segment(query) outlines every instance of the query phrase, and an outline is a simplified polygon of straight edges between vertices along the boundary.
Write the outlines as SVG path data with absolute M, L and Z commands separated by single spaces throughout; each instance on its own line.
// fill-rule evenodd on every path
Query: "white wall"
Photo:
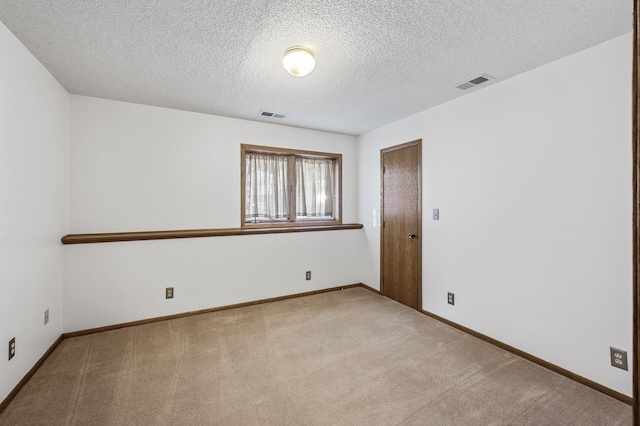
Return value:
M 70 224 L 72 233 L 114 232 L 169 229 L 240 228 L 240 147 L 242 143 L 338 153 L 343 153 L 343 204 L 344 224 L 357 220 L 356 142 L 354 137 L 263 123 L 72 95 L 71 128 L 71 201 Z
M 357 159 L 355 137 L 348 136 L 79 96 L 71 96 L 71 184 L 70 233 L 121 232 L 127 231 L 240 227 L 240 147 L 242 143 L 330 152 L 343 154 L 343 224 L 357 220 Z M 357 255 L 363 247 L 363 230 L 224 237 L 65 246 L 64 328 L 66 332 L 177 313 L 315 290 L 361 282 Z M 164 299 L 164 287 L 175 287 L 176 298 L 168 301 Z M 312 270 L 312 281 L 305 281 L 303 273 Z
M 379 289 L 379 149 L 421 138 L 423 142 L 423 308 L 628 395 L 632 393 L 631 373 L 610 367 L 609 346 L 627 350 L 631 361 L 632 338 L 631 141 L 631 104 L 632 36 L 628 34 L 513 78 L 481 89 L 461 98 L 360 136 L 359 141 L 360 220 L 364 223 L 368 247 L 364 257 L 365 283 Z M 447 305 L 446 292 L 455 292 L 456 306 Z M 440 221 L 431 221 L 431 209 L 440 208 Z
M 11 33 L 4 25 L 0 23 L 0 292 L 0 399 L 2 401 L 62 333 L 62 297 L 63 261 L 60 237 L 67 232 L 68 202 L 69 108 L 69 96 L 63 88 Z M 16 337 L 16 356 L 8 362 L 7 351 L 9 339 Z M 44 326 L 44 309 L 50 309 L 50 323 Z
M 76 96 L 70 96 L 0 23 L 0 197 L 0 287 L 7 297 L 0 298 L 0 345 L 16 336 L 18 355 L 10 362 L 0 360 L 1 401 L 61 333 L 128 321 L 360 282 L 379 288 L 379 149 L 422 137 L 424 178 L 423 266 L 424 308 L 624 393 L 631 395 L 631 374 L 609 367 L 608 346 L 627 349 L 631 359 L 631 35 L 624 36 L 364 135 L 357 140 L 352 137 Z M 67 233 L 238 227 L 240 218 L 240 143 L 257 144 L 343 153 L 344 223 L 363 221 L 366 230 L 61 246 L 58 238 Z M 162 296 L 166 286 L 176 287 L 176 298 L 167 302 Z M 441 221 L 428 221 L 431 208 L 441 208 Z M 456 306 L 446 305 L 446 291 L 456 292 Z M 51 311 L 50 325 L 42 325 L 43 310 Z M 313 270 L 313 281 L 303 281 L 305 270 Z

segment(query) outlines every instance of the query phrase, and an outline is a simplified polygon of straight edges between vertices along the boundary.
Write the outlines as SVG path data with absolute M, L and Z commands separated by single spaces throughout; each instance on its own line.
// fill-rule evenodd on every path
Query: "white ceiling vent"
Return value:
M 267 117 L 271 118 L 282 119 L 286 117 L 286 114 L 281 113 L 277 113 L 265 111 L 263 110 L 264 111 L 260 111 L 259 116 L 262 117 Z
M 462 90 L 466 90 L 486 82 L 493 78 L 485 74 L 478 76 L 462 83 L 456 85 L 455 87 Z

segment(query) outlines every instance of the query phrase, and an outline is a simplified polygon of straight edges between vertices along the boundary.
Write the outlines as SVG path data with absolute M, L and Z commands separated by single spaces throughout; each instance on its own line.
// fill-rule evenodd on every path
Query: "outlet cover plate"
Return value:
M 46 311 L 45 309 L 44 316 L 44 325 L 47 325 L 49 321 L 49 309 L 47 309 Z
M 173 299 L 174 297 L 174 288 L 172 287 L 167 287 L 166 290 L 166 299 Z
M 9 341 L 8 354 L 8 359 L 11 360 L 15 355 L 15 337 Z
M 455 304 L 455 297 L 454 293 L 448 292 L 448 304 L 453 305 Z
M 311 280 L 311 271 L 306 271 L 306 280 Z
M 627 352 L 616 348 L 610 347 L 611 363 L 612 366 L 618 368 L 628 371 L 628 365 Z

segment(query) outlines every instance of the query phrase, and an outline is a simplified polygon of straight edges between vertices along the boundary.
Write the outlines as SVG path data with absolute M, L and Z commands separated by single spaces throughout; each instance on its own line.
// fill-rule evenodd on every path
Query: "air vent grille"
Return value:
M 284 119 L 286 116 L 286 114 L 280 113 L 276 113 L 262 110 L 259 114 L 260 117 L 265 117 L 279 119 Z
M 456 85 L 455 87 L 462 90 L 466 90 L 488 81 L 493 78 L 487 75 L 482 75 L 473 78 L 469 80 Z

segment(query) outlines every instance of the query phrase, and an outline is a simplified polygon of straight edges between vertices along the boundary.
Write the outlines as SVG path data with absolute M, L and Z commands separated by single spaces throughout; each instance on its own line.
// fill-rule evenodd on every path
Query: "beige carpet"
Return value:
M 0 416 L 1 425 L 581 425 L 631 425 L 631 407 L 364 289 L 353 289 L 173 320 L 64 340 Z

